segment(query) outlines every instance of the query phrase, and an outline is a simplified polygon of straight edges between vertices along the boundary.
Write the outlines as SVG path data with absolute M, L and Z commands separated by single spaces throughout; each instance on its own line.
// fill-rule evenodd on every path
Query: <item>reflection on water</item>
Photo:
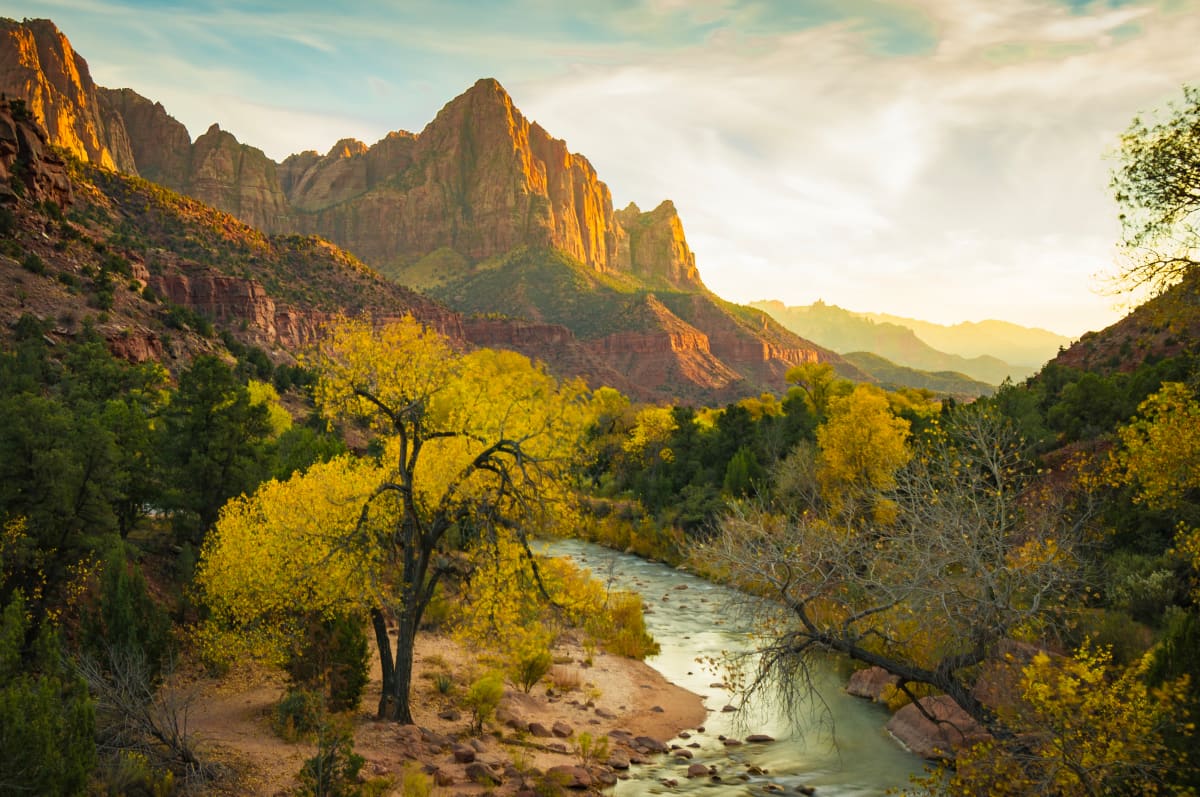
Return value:
M 721 712 L 722 707 L 735 703 L 738 697 L 719 685 L 722 676 L 701 663 L 704 658 L 748 650 L 749 641 L 735 613 L 729 610 L 733 592 L 692 575 L 577 540 L 558 540 L 545 544 L 549 555 L 569 556 L 618 588 L 640 592 L 650 610 L 646 617 L 647 627 L 661 646 L 661 653 L 647 661 L 669 680 L 704 697 L 710 711 L 703 733 L 693 733 L 688 740 L 672 740 L 675 744 L 696 745 L 693 761 L 677 762 L 668 757 L 631 771 L 632 779 L 620 782 L 614 790 L 618 796 L 703 791 L 714 796 L 762 794 L 780 787 L 795 795 L 797 786 L 815 787 L 817 795 L 876 796 L 907 785 L 911 775 L 922 772 L 922 761 L 904 750 L 884 729 L 888 716 L 884 708 L 844 694 L 842 678 L 830 669 L 814 674 L 822 700 L 800 708 L 795 719 L 784 715 L 779 700 L 768 695 L 735 713 Z M 686 779 L 686 769 L 693 762 L 716 767 L 722 779 L 716 784 L 706 778 Z M 718 736 L 742 739 L 753 733 L 769 734 L 776 742 L 726 747 Z M 742 780 L 751 766 L 766 772 Z M 674 787 L 661 784 L 667 778 L 679 782 Z

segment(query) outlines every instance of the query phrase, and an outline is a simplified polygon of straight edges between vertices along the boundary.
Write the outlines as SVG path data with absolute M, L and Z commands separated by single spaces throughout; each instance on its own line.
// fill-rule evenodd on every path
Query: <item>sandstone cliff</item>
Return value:
M 22 103 L 0 99 L 0 205 L 14 204 L 22 198 L 36 202 L 50 201 L 62 208 L 72 202 L 72 189 L 64 161 L 48 149 L 46 135 Z
M 687 290 L 704 288 L 697 269 L 694 255 L 687 244 L 681 220 L 671 200 L 665 200 L 652 211 L 643 214 L 634 202 L 615 215 L 628 238 L 628 260 L 633 274 L 653 287 L 669 287 Z
M 611 194 L 588 161 L 524 116 L 496 80 L 484 79 L 447 104 L 419 134 L 394 132 L 372 145 L 345 138 L 325 153 L 301 152 L 278 164 L 215 124 L 193 142 L 186 129 L 161 106 L 128 89 L 96 89 L 85 64 L 50 22 L 7 25 L 13 42 L 5 59 L 24 66 L 0 71 L 14 93 L 38 99 L 55 128 L 52 139 L 86 161 L 142 175 L 228 213 L 266 234 L 316 235 L 332 241 L 398 281 L 428 290 L 460 312 L 485 316 L 497 313 L 524 321 L 445 323 L 477 344 L 506 346 L 547 360 L 556 371 L 612 384 L 642 397 L 712 401 L 781 386 L 789 366 L 813 359 L 834 361 L 847 376 L 854 371 L 837 356 L 713 296 L 703 285 L 675 206 L 667 200 L 648 213 L 633 205 L 614 212 Z M 154 284 L 166 294 L 217 319 L 241 318 L 266 339 L 287 347 L 308 337 L 307 322 L 265 302 L 300 292 L 307 303 L 329 288 L 319 270 L 240 283 L 261 264 L 227 264 L 225 276 L 205 274 Z M 178 241 L 189 252 L 196 242 Z
M 76 54 L 67 39 L 51 21 L 43 19 L 27 20 L 21 23 L 0 17 L 0 91 L 9 97 L 23 99 L 35 119 L 47 132 L 51 143 L 64 148 L 81 159 L 136 174 L 135 158 L 120 117 L 105 115 L 85 60 Z

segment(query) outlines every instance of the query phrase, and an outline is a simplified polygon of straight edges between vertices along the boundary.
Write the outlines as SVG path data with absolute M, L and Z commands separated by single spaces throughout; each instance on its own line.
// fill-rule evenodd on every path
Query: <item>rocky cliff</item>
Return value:
M 9 97 L 23 99 L 35 119 L 47 132 L 51 143 L 64 148 L 80 159 L 136 174 L 136 161 L 120 117 L 106 114 L 99 99 L 86 62 L 76 54 L 65 36 L 49 20 L 35 19 L 18 23 L 13 20 L 0 18 L 0 91 Z
M 46 134 L 33 118 L 23 102 L 0 99 L 0 205 L 14 204 L 23 198 L 36 202 L 50 201 L 62 209 L 72 203 L 72 189 L 65 163 L 49 149 Z
M 0 88 L 38 100 L 53 129 L 52 139 L 89 163 L 141 175 L 233 215 L 269 235 L 322 236 L 402 283 L 428 290 L 460 312 L 485 316 L 500 313 L 523 322 L 449 324 L 477 344 L 507 346 L 547 360 L 555 370 L 614 385 L 641 397 L 711 401 L 783 386 L 783 373 L 797 362 L 838 357 L 713 297 L 703 285 L 679 215 L 670 200 L 645 213 L 634 204 L 615 212 L 609 190 L 590 163 L 522 114 L 496 80 L 483 79 L 446 105 L 419 134 L 396 132 L 370 146 L 352 139 L 341 140 L 326 153 L 303 152 L 277 163 L 215 124 L 195 140 L 163 107 L 128 89 L 95 88 L 82 61 L 51 22 L 6 23 L 11 40 L 3 57 L 20 68 L 0 69 Z M 262 299 L 302 293 L 306 303 L 328 289 L 319 270 L 238 283 L 260 265 L 246 262 L 220 280 L 209 274 L 152 284 L 171 298 L 219 319 L 239 317 L 266 339 L 287 346 L 310 335 L 304 323 Z M 177 245 L 191 252 L 196 242 L 182 239 Z

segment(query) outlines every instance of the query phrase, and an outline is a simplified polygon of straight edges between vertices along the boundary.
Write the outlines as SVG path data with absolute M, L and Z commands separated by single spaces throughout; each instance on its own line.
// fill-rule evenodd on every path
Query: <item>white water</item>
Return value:
M 672 682 L 704 697 L 710 712 L 702 733 L 693 733 L 691 739 L 669 741 L 682 746 L 698 743 L 691 761 L 677 761 L 668 756 L 630 771 L 631 779 L 617 784 L 614 793 L 620 797 L 649 794 L 705 792 L 714 796 L 760 794 L 772 782 L 794 794 L 796 785 L 812 786 L 821 797 L 867 797 L 907 786 L 911 775 L 923 772 L 923 762 L 903 749 L 884 729 L 889 714 L 883 707 L 844 694 L 843 679 L 831 669 L 815 675 L 821 699 L 799 710 L 797 717 L 784 716 L 780 702 L 768 696 L 734 714 L 720 711 L 724 706 L 738 703 L 738 696 L 715 686 L 723 678 L 698 660 L 749 649 L 750 639 L 728 608 L 734 596 L 730 590 L 687 573 L 577 540 L 558 540 L 547 544 L 547 554 L 570 557 L 616 588 L 638 591 L 651 611 L 646 616 L 647 627 L 661 646 L 661 653 L 646 661 Z M 691 762 L 717 766 L 721 779 L 717 784 L 706 778 L 686 779 L 686 769 Z M 773 736 L 776 742 L 727 748 L 717 737 L 742 739 L 753 732 Z M 739 780 L 751 764 L 765 770 L 767 774 Z M 677 786 L 663 786 L 665 778 L 678 780 Z

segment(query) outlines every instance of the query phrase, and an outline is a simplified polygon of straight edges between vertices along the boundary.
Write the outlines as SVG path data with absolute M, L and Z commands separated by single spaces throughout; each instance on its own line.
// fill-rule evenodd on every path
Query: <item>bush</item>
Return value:
M 487 675 L 472 683 L 465 697 L 464 701 L 472 713 L 473 729 L 476 733 L 482 732 L 484 723 L 491 718 L 502 699 L 504 689 L 502 679 L 495 675 Z
M 549 650 L 544 648 L 539 650 L 527 651 L 519 651 L 515 653 L 510 672 L 511 680 L 523 689 L 524 693 L 529 694 L 534 685 L 544 677 L 550 669 L 553 663 L 553 658 Z
M 295 689 L 289 691 L 276 707 L 272 721 L 272 726 L 276 733 L 286 741 L 293 742 L 306 737 L 320 729 L 324 713 L 324 700 L 320 693 L 305 689 Z
M 323 692 L 328 711 L 337 712 L 357 709 L 369 678 L 369 648 L 363 618 L 352 615 L 343 615 L 332 618 L 323 618 L 317 615 L 309 617 L 303 629 L 303 635 L 293 650 L 286 667 L 294 687 Z
M 359 797 L 364 794 L 363 784 L 359 783 L 359 774 L 365 760 L 353 752 L 352 730 L 349 723 L 343 719 L 334 719 L 321 725 L 319 730 L 316 755 L 306 761 L 299 775 L 301 785 L 296 794 L 305 797 Z
M 23 598 L 18 591 L 0 615 L 0 784 L 19 784 L 22 790 L 30 794 L 74 795 L 83 793 L 96 758 L 94 706 L 82 681 L 72 673 L 62 660 L 57 636 L 43 626 L 30 651 L 24 648 L 29 626 Z
M 40 256 L 33 252 L 28 252 L 22 260 L 22 267 L 26 270 L 34 274 L 41 275 L 45 275 L 47 270 L 44 262 Z
M 608 609 L 595 616 L 589 629 L 610 653 L 630 658 L 643 659 L 659 652 L 660 647 L 646 629 L 641 597 L 635 593 L 625 592 L 615 592 L 610 595 Z

